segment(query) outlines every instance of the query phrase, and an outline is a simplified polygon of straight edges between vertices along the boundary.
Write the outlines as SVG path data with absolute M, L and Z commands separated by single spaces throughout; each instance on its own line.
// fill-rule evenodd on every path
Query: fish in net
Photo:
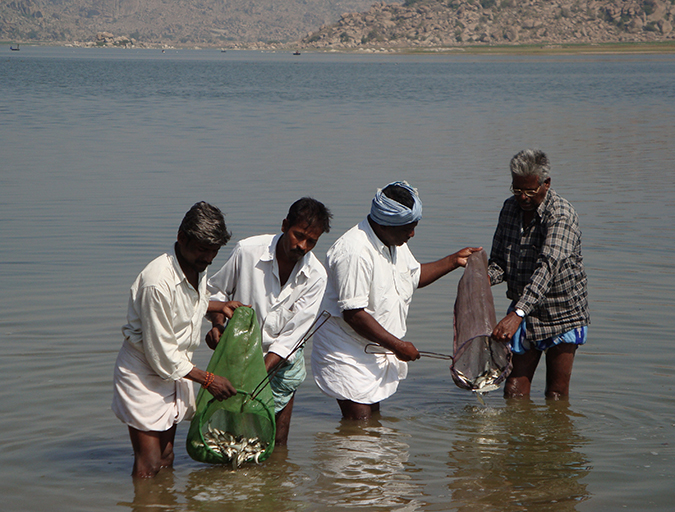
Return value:
M 506 379 L 512 368 L 512 355 L 508 344 L 493 340 L 491 334 L 497 322 L 487 269 L 488 262 L 486 252 L 482 250 L 470 255 L 463 275 L 458 284 L 457 295 L 454 307 L 454 322 L 453 363 L 450 369 L 453 380 L 457 386 L 480 394 L 498 389 L 499 385 Z
M 257 392 L 255 397 L 251 396 L 258 383 L 267 377 L 261 346 L 260 328 L 254 310 L 247 307 L 238 307 L 228 324 L 207 366 L 207 371 L 228 379 L 237 390 L 237 395 L 222 401 L 215 400 L 206 389 L 200 388 L 196 401 L 196 412 L 191 422 L 186 442 L 187 453 L 196 461 L 217 464 L 231 464 L 235 469 L 246 462 L 262 462 L 270 456 L 274 448 L 276 429 L 272 391 L 268 387 Z

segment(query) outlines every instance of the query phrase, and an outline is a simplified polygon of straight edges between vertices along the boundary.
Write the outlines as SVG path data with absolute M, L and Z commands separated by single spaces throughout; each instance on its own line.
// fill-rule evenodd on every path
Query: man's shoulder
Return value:
M 270 234 L 262 234 L 260 235 L 255 235 L 241 240 L 236 244 L 243 248 L 268 247 L 271 243 L 276 235 Z
M 566 199 L 554 191 L 552 191 L 552 197 L 555 204 L 560 205 L 560 207 L 573 211 L 575 211 L 575 209 L 571 202 Z
M 270 253 L 270 248 L 275 236 L 270 234 L 262 234 L 253 236 L 240 240 L 235 246 L 232 252 L 234 254 L 239 254 L 239 257 L 250 258 L 259 258 L 268 253 Z
M 365 262 L 373 262 L 376 258 L 378 252 L 378 248 L 374 243 L 367 231 L 367 227 L 360 223 L 349 230 L 340 237 L 327 252 L 326 257 L 326 266 L 331 267 L 337 264 L 346 264 L 350 265 L 354 264 L 358 261 Z
M 325 267 L 311 250 L 305 257 L 305 264 L 310 274 L 313 274 L 318 279 L 327 279 L 327 273 Z
M 135 283 L 138 288 L 143 287 L 158 287 L 176 282 L 177 278 L 172 254 L 164 253 L 148 263 L 138 276 Z
M 576 218 L 577 214 L 575 208 L 569 201 L 558 194 L 554 191 L 550 190 L 545 210 L 545 213 L 553 218 L 563 217 Z
M 503 203 L 500 212 L 500 220 L 505 221 L 510 221 L 516 217 L 520 214 L 520 208 L 514 196 L 509 196 Z
M 362 222 L 352 227 L 339 237 L 332 247 L 359 247 L 370 240 L 366 231 L 364 223 Z

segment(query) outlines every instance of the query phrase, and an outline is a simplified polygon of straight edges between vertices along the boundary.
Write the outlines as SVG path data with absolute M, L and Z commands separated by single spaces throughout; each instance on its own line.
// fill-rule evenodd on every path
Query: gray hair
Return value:
M 518 153 L 511 159 L 510 166 L 510 170 L 513 175 L 520 176 L 537 176 L 540 185 L 550 177 L 550 163 L 548 158 L 543 151 L 536 149 L 526 149 Z
M 216 207 L 202 201 L 192 206 L 183 219 L 179 228 L 178 232 L 183 233 L 189 238 L 205 244 L 222 246 L 226 245 L 232 235 L 227 230 L 222 212 Z

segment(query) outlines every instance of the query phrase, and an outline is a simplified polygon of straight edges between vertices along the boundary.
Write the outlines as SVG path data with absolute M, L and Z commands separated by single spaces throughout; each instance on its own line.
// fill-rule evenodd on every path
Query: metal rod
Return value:
M 389 354 L 393 355 L 395 353 L 375 343 L 368 343 L 364 348 L 364 352 L 368 354 Z M 453 360 L 453 356 L 445 354 L 433 352 L 425 351 L 418 351 L 421 356 L 437 359 L 448 360 Z M 376 347 L 382 350 L 374 351 L 369 351 L 369 347 Z
M 271 380 L 293 354 L 301 348 L 331 316 L 329 312 L 324 309 L 310 326 L 308 330 L 288 355 L 273 366 L 261 382 L 260 382 L 249 396 L 252 399 L 256 398 L 261 391 L 269 384 Z

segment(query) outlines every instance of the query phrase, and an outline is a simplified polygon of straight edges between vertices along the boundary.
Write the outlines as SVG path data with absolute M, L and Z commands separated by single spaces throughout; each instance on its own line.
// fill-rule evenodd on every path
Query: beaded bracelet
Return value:
M 215 378 L 214 374 L 210 372 L 206 372 L 206 376 L 203 384 L 202 385 L 203 388 L 208 389 L 208 388 L 213 382 Z

